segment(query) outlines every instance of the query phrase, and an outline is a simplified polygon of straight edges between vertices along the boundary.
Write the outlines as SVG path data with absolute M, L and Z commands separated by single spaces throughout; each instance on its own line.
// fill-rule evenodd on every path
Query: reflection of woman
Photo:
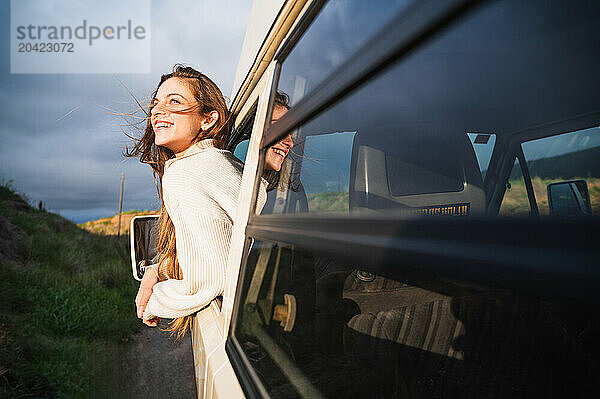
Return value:
M 158 263 L 148 268 L 143 278 L 136 298 L 137 314 L 148 326 L 156 326 L 159 317 L 175 318 L 169 329 L 182 335 L 191 321 L 191 314 L 203 308 L 223 292 L 226 265 L 231 238 L 232 225 L 236 210 L 243 166 L 230 152 L 223 149 L 229 134 L 229 115 L 222 93 L 209 78 L 190 67 L 176 66 L 172 73 L 162 76 L 150 106 L 150 116 L 143 137 L 127 155 L 136 156 L 151 165 L 162 186 L 160 194 L 162 204 L 157 243 Z M 264 182 L 259 194 L 258 209 L 262 209 L 266 196 Z
M 294 145 L 291 135 L 287 135 L 268 149 L 265 156 L 265 164 L 263 176 L 269 183 L 267 190 L 269 191 L 277 187 L 283 162 L 291 149 Z M 271 123 L 275 123 L 280 118 L 289 110 L 289 98 L 285 93 L 277 92 L 275 96 L 274 107 L 272 113 Z

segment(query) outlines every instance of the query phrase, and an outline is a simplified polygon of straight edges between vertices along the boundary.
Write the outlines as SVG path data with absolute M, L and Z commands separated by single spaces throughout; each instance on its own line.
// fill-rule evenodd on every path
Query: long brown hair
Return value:
M 166 210 L 163 199 L 162 184 L 165 162 L 169 159 L 174 158 L 175 154 L 170 149 L 155 144 L 155 133 L 151 123 L 150 116 L 159 87 L 168 79 L 173 77 L 185 79 L 191 89 L 198 104 L 191 110 L 185 110 L 177 112 L 193 112 L 197 110 L 201 115 L 206 115 L 215 110 L 219 115 L 217 122 L 210 128 L 205 131 L 199 131 L 192 143 L 208 138 L 212 138 L 216 147 L 222 149 L 226 147 L 229 138 L 231 119 L 223 94 L 214 82 L 205 75 L 191 67 L 175 64 L 172 73 L 162 75 L 159 83 L 152 96 L 148 111 L 144 110 L 146 117 L 146 126 L 142 137 L 134 140 L 133 148 L 125 148 L 124 157 L 139 157 L 140 162 L 149 164 L 153 170 L 161 203 L 160 217 L 158 222 L 159 228 L 156 245 L 159 255 L 160 272 L 158 277 L 162 280 L 167 278 L 178 279 L 184 278 L 177 259 L 175 240 L 175 231 L 173 223 Z M 167 329 L 180 338 L 184 335 L 191 322 L 192 315 L 174 319 Z

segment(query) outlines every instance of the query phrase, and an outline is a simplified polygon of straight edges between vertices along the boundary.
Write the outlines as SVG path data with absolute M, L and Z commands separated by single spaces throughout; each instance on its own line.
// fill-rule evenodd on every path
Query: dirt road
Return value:
M 156 328 L 144 327 L 140 333 L 133 335 L 129 342 L 124 345 L 124 353 L 120 362 L 115 362 L 115 366 L 122 366 L 122 372 L 113 388 L 118 393 L 117 397 L 146 399 L 161 398 L 173 398 L 190 399 L 196 397 L 196 392 L 190 332 L 179 342 L 175 342 L 169 333 Z M 162 321 L 160 326 L 165 327 L 166 323 Z

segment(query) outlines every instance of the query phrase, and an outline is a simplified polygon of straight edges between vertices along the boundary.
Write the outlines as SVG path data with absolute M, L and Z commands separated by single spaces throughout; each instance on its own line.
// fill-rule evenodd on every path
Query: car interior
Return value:
M 510 290 L 397 271 L 390 265 L 384 267 L 352 263 L 346 259 L 313 253 L 287 245 L 275 245 L 269 251 L 279 253 L 270 259 L 271 281 L 276 281 L 275 298 L 281 298 L 284 293 L 295 295 L 297 302 L 296 324 L 291 332 L 283 332 L 277 323 L 271 323 L 271 331 L 288 350 L 288 354 L 323 392 L 333 395 L 342 392 L 349 397 L 396 397 L 406 394 L 410 397 L 476 396 L 484 393 L 492 397 L 537 396 L 542 392 L 557 398 L 577 386 L 581 393 L 588 392 L 594 373 L 598 372 L 599 351 L 592 338 L 600 332 L 599 317 L 573 302 L 538 297 Z M 481 172 L 471 143 L 466 135 L 461 139 L 447 140 L 425 134 L 405 137 L 410 146 L 408 151 L 393 143 L 394 134 L 374 134 L 372 129 L 368 134 L 356 133 L 353 141 L 348 201 L 350 214 L 363 215 L 389 214 L 396 210 L 400 217 L 481 217 L 486 214 L 486 196 Z M 290 389 L 286 383 L 273 381 L 275 391 Z M 460 213 L 453 205 L 466 205 L 468 211 Z M 449 208 L 447 213 L 422 211 Z M 415 152 L 414 148 L 427 148 L 427 154 Z M 294 195 L 307 196 L 303 191 Z M 290 202 L 307 202 L 297 199 Z
M 594 182 L 600 178 L 598 80 L 592 75 L 597 68 L 599 56 L 595 22 L 589 15 L 598 13 L 598 4 L 561 3 L 550 8 L 535 2 L 502 1 L 485 3 L 426 43 L 412 48 L 391 66 L 297 127 L 298 143 L 308 142 L 312 136 L 354 131 L 346 193 L 340 189 L 338 198 L 346 199 L 341 217 L 407 219 L 434 217 L 461 218 L 483 223 L 522 217 L 539 222 L 547 184 L 571 180 Z M 291 360 L 324 396 L 361 398 L 404 397 L 487 397 L 491 398 L 584 397 L 598 390 L 600 320 L 595 303 L 498 285 L 461 281 L 421 272 L 418 264 L 394 264 L 394 260 L 362 264 L 343 253 L 312 252 L 287 243 L 255 243 L 246 264 L 256 265 L 257 248 L 271 253 L 259 299 L 275 286 L 272 303 L 283 303 L 284 293 L 296 297 L 296 319 L 292 331 L 283 331 L 278 323 L 271 320 L 271 309 L 264 313 L 264 326 Z M 328 147 L 330 158 L 314 156 L 300 145 L 292 172 L 304 188 L 293 201 L 308 203 L 307 207 L 278 207 L 281 219 L 302 209 L 311 216 L 316 190 L 310 188 L 335 161 L 336 144 Z M 276 377 L 278 368 L 266 355 L 254 365 L 272 395 L 295 396 L 286 376 Z M 296 71 L 280 81 L 306 80 L 306 64 L 319 66 L 327 57 L 314 48 L 314 58 L 283 67 L 283 71 Z M 499 212 L 503 203 L 521 190 L 525 213 L 508 215 Z M 594 198 L 589 212 L 584 198 L 596 189 L 574 191 L 578 185 L 569 183 L 575 203 L 584 204 L 586 214 L 575 217 L 594 217 Z M 483 169 L 476 148 L 493 134 L 496 139 Z M 324 165 L 309 177 L 310 164 Z M 534 286 L 537 276 L 533 271 L 526 282 Z M 526 148 L 535 141 L 543 150 Z M 533 179 L 543 190 L 535 192 Z M 482 138 L 471 141 L 469 133 Z

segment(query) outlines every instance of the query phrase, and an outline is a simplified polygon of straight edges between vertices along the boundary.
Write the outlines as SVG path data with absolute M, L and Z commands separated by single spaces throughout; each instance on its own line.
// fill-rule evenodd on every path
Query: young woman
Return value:
M 159 192 L 162 203 L 157 244 L 158 263 L 151 266 L 144 275 L 136 298 L 137 314 L 148 326 L 156 326 L 159 317 L 175 318 L 170 329 L 180 335 L 184 333 L 191 320 L 191 315 L 206 306 L 216 297 L 222 294 L 225 281 L 225 271 L 241 180 L 243 165 L 230 152 L 225 150 L 230 128 L 229 115 L 222 93 L 210 79 L 192 68 L 176 65 L 172 73 L 163 75 L 154 94 L 144 135 L 127 155 L 140 157 L 141 161 L 151 164 L 161 188 Z M 266 191 L 264 186 L 259 195 L 259 208 L 266 200 Z M 285 156 L 293 144 L 279 146 Z
M 279 182 L 281 168 L 286 157 L 294 145 L 291 135 L 287 135 L 268 149 L 265 155 L 265 164 L 263 177 L 268 182 L 267 191 L 271 191 L 277 187 Z M 284 92 L 277 92 L 275 96 L 274 107 L 272 113 L 271 123 L 275 123 L 280 118 L 289 110 L 289 97 Z

